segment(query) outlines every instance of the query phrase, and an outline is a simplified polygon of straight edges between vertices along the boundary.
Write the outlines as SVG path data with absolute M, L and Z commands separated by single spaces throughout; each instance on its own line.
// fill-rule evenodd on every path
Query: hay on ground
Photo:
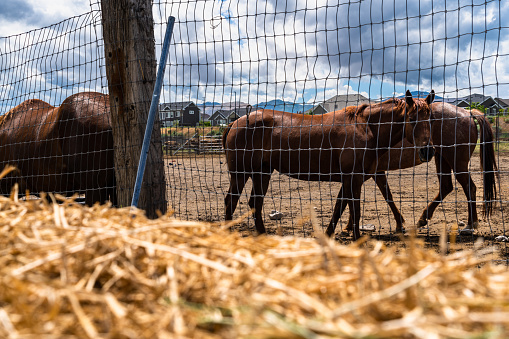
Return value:
M 9 198 L 0 197 L 0 338 L 76 338 L 234 338 L 245 337 L 268 338 L 354 338 L 362 337 L 385 338 L 405 337 L 412 338 L 461 338 L 490 335 L 502 337 L 509 332 L 509 274 L 506 267 L 493 265 L 480 251 L 457 251 L 446 256 L 425 248 L 421 242 L 411 237 L 405 249 L 397 249 L 372 241 L 345 246 L 330 240 L 318 232 L 316 239 L 272 236 L 246 237 L 221 225 L 177 220 L 168 215 L 155 220 L 148 220 L 142 212 L 97 205 L 90 208 L 62 198 L 62 204 L 49 204 L 43 200 L 20 201 L 13 195 Z

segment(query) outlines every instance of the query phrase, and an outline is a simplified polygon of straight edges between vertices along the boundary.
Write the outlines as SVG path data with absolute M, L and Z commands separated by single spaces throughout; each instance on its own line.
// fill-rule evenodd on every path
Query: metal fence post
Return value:
M 174 17 L 170 16 L 168 22 L 165 34 L 156 80 L 148 118 L 139 162 L 136 180 L 133 195 L 131 206 L 137 207 L 144 173 L 145 169 L 147 156 L 151 138 L 152 131 L 160 95 L 167 58 L 169 50 L 169 45 L 174 25 L 175 19 Z

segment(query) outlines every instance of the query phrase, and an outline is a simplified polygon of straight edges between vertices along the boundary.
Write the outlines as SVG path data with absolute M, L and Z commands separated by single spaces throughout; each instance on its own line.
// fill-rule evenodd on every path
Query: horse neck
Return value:
M 384 103 L 377 104 L 366 107 L 360 115 L 367 123 L 371 131 L 374 136 L 378 147 L 382 148 L 395 146 L 397 143 L 402 141 L 404 126 L 404 106 L 402 107 L 389 103 L 384 102 Z

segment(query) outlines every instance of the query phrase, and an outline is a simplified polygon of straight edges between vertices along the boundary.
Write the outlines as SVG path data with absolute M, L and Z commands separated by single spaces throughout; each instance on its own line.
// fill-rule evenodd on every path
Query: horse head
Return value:
M 406 106 L 405 115 L 404 135 L 408 141 L 417 147 L 419 157 L 422 162 L 428 162 L 433 158 L 435 151 L 431 141 L 431 128 L 430 117 L 431 113 L 430 104 L 434 101 L 435 95 L 434 91 L 432 90 L 425 99 L 414 99 L 409 91 L 407 90 L 405 97 Z

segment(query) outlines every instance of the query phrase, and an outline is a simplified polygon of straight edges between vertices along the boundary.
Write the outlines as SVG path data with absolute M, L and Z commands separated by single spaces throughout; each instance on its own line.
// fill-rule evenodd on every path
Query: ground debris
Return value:
M 410 237 L 405 248 L 397 250 L 374 241 L 362 241 L 345 246 L 322 236 L 311 238 L 267 236 L 247 236 L 229 230 L 229 225 L 177 220 L 170 215 L 149 221 L 140 210 L 110 208 L 106 205 L 83 206 L 70 199 L 60 198 L 61 205 L 51 205 L 44 201 L 25 201 L 0 197 L 0 337 L 30 337 L 35 336 L 97 338 L 101 337 L 152 338 L 182 337 L 227 338 L 282 338 L 309 337 L 332 338 L 374 337 L 378 338 L 413 337 L 475 337 L 490 332 L 509 334 L 509 273 L 506 266 L 492 264 L 485 252 L 457 251 L 445 257 L 425 247 L 420 240 Z

